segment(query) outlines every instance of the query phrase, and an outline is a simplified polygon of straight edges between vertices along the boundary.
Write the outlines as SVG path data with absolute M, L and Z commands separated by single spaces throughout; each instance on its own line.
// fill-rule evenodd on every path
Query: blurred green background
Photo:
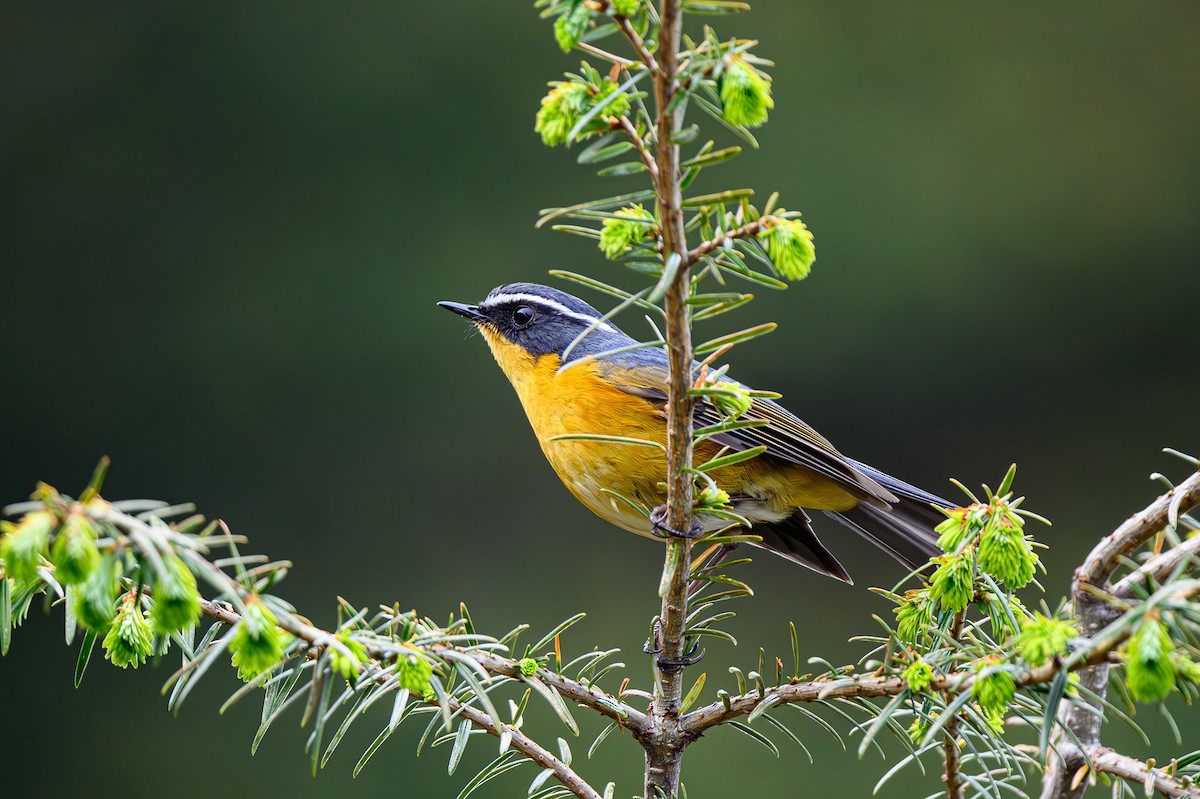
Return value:
M 540 144 L 531 127 L 544 84 L 579 59 L 561 54 L 529 3 L 4 4 L 0 57 L 0 288 L 5 389 L 0 394 L 0 502 L 24 499 L 38 478 L 77 493 L 102 453 L 115 459 L 106 495 L 192 501 L 252 537 L 255 548 L 298 564 L 281 591 L 320 622 L 332 620 L 337 594 L 359 604 L 397 601 L 439 618 L 466 600 L 482 628 L 500 632 L 524 620 L 543 628 L 580 609 L 590 616 L 565 638 L 570 651 L 621 645 L 638 681 L 649 673 L 639 648 L 654 609 L 660 548 L 606 526 L 572 501 L 543 460 L 516 401 L 482 345 L 434 301 L 478 299 L 492 286 L 566 267 L 632 285 L 584 241 L 532 229 L 537 208 L 627 191 L 637 179 L 602 180 Z M 1056 602 L 1087 545 L 1157 493 L 1146 474 L 1183 470 L 1160 446 L 1200 451 L 1193 358 L 1200 203 L 1200 58 L 1197 3 L 965 4 L 762 0 L 752 15 L 717 22 L 719 32 L 761 38 L 761 53 L 776 58 L 774 110 L 759 151 L 705 175 L 699 190 L 749 185 L 805 212 L 821 254 L 812 279 L 700 331 L 776 318 L 782 331 L 738 351 L 734 371 L 744 382 L 785 392 L 785 403 L 852 455 L 944 494 L 948 478 L 996 481 L 1014 459 L 1031 508 L 1050 515 L 1048 601 Z M 94 665 L 80 690 L 70 688 L 75 654 L 61 645 L 61 616 L 35 613 L 1 664 L 6 792 L 116 790 L 127 796 L 241 794 L 454 796 L 467 776 L 446 779 L 444 748 L 412 757 L 418 727 L 397 734 L 355 782 L 349 770 L 382 719 L 360 723 L 319 778 L 308 777 L 297 713 L 281 720 L 253 760 L 248 751 L 259 711 L 250 701 L 221 717 L 215 711 L 236 680 L 216 671 L 173 719 L 157 691 L 174 666 L 124 672 Z M 754 667 L 759 644 L 787 656 L 787 620 L 799 623 L 807 651 L 843 664 L 862 651 L 845 640 L 888 609 L 863 586 L 892 584 L 897 568 L 835 527 L 824 529 L 860 584 L 843 587 L 764 555 L 746 573 L 757 590 L 734 626 L 742 648 L 710 647 L 708 692 L 729 684 L 724 666 Z M 802 730 L 819 764 L 788 748 L 781 763 L 734 731 L 716 730 L 692 749 L 684 772 L 692 796 L 865 795 L 888 767 L 874 753 L 861 765 L 812 724 Z M 640 749 L 614 736 L 583 773 L 629 797 L 640 788 Z M 938 788 L 935 776 L 891 783 L 883 796 L 920 796 Z M 478 796 L 522 796 L 532 768 Z M 1152 719 L 1159 761 L 1180 750 Z M 469 752 L 467 767 L 491 759 L 490 743 Z M 544 713 L 534 726 L 549 736 L 561 733 Z

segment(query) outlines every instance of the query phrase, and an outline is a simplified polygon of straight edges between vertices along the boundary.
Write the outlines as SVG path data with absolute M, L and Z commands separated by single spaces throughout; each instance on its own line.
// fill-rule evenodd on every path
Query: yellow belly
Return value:
M 666 456 L 657 448 L 588 441 L 549 441 L 552 437 L 568 434 L 616 435 L 653 441 L 665 445 L 666 430 L 665 417 L 646 400 L 609 385 L 599 377 L 595 364 L 584 361 L 559 371 L 560 361 L 557 355 L 533 356 L 484 329 L 484 334 L 500 366 L 513 385 L 545 455 L 565 486 L 580 502 L 605 520 L 631 532 L 650 535 L 650 525 L 644 516 L 604 490 L 610 490 L 652 509 L 666 501 L 660 486 L 666 476 Z M 830 480 L 800 466 L 762 457 L 710 473 L 719 486 L 732 495 L 757 499 L 766 512 L 786 517 L 800 507 L 821 510 L 847 510 L 858 501 Z M 695 463 L 704 463 L 721 448 L 708 441 L 696 446 Z

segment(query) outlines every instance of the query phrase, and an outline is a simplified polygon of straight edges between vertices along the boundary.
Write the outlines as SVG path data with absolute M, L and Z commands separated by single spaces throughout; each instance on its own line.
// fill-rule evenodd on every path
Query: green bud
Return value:
M 990 727 L 992 731 L 998 735 L 1003 733 L 1004 729 L 1004 721 L 1005 715 L 1003 710 L 996 710 L 979 706 L 980 712 L 986 724 Z
M 656 228 L 655 218 L 639 204 L 634 206 L 616 211 L 614 217 L 603 220 L 599 242 L 600 249 L 609 260 L 618 260 L 634 244 L 649 238 Z
M 522 675 L 527 677 L 532 676 L 535 674 L 539 667 L 538 661 L 533 658 L 527 657 L 520 660 L 518 664 Z
M 765 241 L 770 259 L 774 268 L 779 275 L 789 280 L 802 280 L 808 276 L 816 257 L 812 233 L 800 219 L 776 219 L 774 224 L 758 233 L 758 238 Z
M 277 626 L 277 618 L 259 597 L 247 597 L 245 613 L 237 625 L 229 644 L 232 665 L 237 667 L 239 678 L 248 681 L 276 666 L 282 659 L 284 650 L 282 633 Z
M 567 143 L 567 135 L 583 115 L 591 108 L 618 91 L 619 85 L 605 77 L 594 91 L 588 84 L 578 81 L 555 81 L 550 83 L 551 89 L 543 99 L 535 120 L 535 130 L 549 147 Z M 610 128 L 610 117 L 624 115 L 629 109 L 629 97 L 622 92 L 604 107 L 579 133 L 580 140 Z
M 1185 653 L 1177 653 L 1172 659 L 1177 674 L 1180 678 L 1196 684 L 1200 684 L 1200 663 L 1193 660 Z
M 1175 667 L 1171 657 L 1174 645 L 1164 624 L 1156 616 L 1146 615 L 1123 649 L 1127 659 L 1126 682 L 1131 696 L 1137 701 L 1152 702 L 1165 698 L 1175 684 Z
M 719 381 L 713 387 L 721 389 L 723 393 L 711 395 L 710 400 L 724 416 L 735 419 L 747 413 L 753 407 L 753 398 L 746 387 L 730 381 Z
M 49 510 L 37 510 L 24 515 L 18 524 L 5 524 L 7 532 L 0 541 L 0 557 L 3 561 L 6 574 L 18 583 L 31 583 L 38 579 L 37 569 L 42 563 L 42 558 L 46 555 L 50 536 L 58 522 L 57 517 Z
M 67 517 L 62 528 L 55 538 L 52 549 L 51 559 L 55 566 L 57 580 L 68 585 L 76 585 L 86 580 L 100 561 L 100 555 L 96 544 L 97 534 L 86 514 L 79 511 L 72 511 Z
M 935 532 L 939 533 L 937 544 L 946 554 L 955 553 L 976 531 L 969 522 L 967 508 L 953 508 L 942 511 L 948 515 L 946 519 L 935 527 Z
M 1031 617 L 1023 619 L 1021 623 L 1022 628 L 1017 638 L 1016 649 L 1021 658 L 1030 664 L 1036 666 L 1042 665 L 1056 655 L 1065 654 L 1068 640 L 1079 634 L 1073 623 L 1044 616 L 1039 613 Z
M 156 581 L 154 587 L 152 615 L 156 632 L 165 635 L 180 631 L 192 626 L 199 620 L 201 613 L 201 605 L 195 577 L 180 558 L 174 556 L 167 559 L 166 564 L 167 575 Z
M 577 0 L 574 6 L 557 18 L 554 27 L 554 32 L 556 40 L 563 52 L 568 52 L 577 44 L 587 31 L 591 13 L 587 6 Z
M 964 610 L 974 597 L 974 559 L 970 550 L 956 555 L 949 555 L 933 558 L 932 562 L 940 564 L 930 579 L 930 597 L 944 609 L 956 612 Z
M 972 695 L 982 710 L 993 715 L 1002 715 L 1014 697 L 1016 685 L 1011 674 L 1004 670 L 997 670 L 988 675 L 976 678 L 972 686 Z M 982 659 L 976 666 L 976 672 L 980 673 L 998 664 L 1000 660 L 994 656 Z
M 97 633 L 105 632 L 111 626 L 116 610 L 116 601 L 119 591 L 119 563 L 113 555 L 103 555 L 96 566 L 84 581 L 72 590 L 73 609 L 77 620 L 85 627 Z
M 1011 523 L 1007 517 L 996 513 L 982 532 L 979 545 L 979 568 L 1012 588 L 1021 588 L 1032 580 L 1037 559 L 1020 526 Z
M 122 600 L 116 616 L 103 641 L 106 656 L 113 664 L 122 668 L 132 666 L 136 669 L 153 651 L 153 636 L 150 626 L 142 612 L 137 591 L 128 591 Z
M 414 654 L 401 656 L 396 666 L 397 682 L 400 687 L 407 689 L 414 694 L 425 696 L 427 692 L 431 692 L 430 680 L 433 674 L 431 664 L 424 658 Z
M 933 676 L 932 666 L 919 658 L 908 665 L 901 676 L 908 684 L 911 691 L 918 693 L 927 689 L 932 682 Z
M 707 486 L 698 495 L 696 501 L 696 506 L 698 509 L 711 508 L 724 508 L 728 506 L 730 502 L 730 495 L 722 489 Z
M 329 648 L 331 664 L 333 671 L 343 676 L 348 682 L 353 680 L 358 674 L 362 667 L 369 659 L 365 645 L 343 633 L 336 638 L 350 651 L 351 655 L 346 655 L 337 648 L 333 647 Z
M 731 125 L 753 127 L 759 126 L 767 121 L 768 111 L 774 105 L 770 92 L 770 83 L 766 78 L 739 56 L 733 56 L 726 62 L 719 81 L 719 91 L 722 103 L 723 115 Z
M 623 16 L 634 16 L 641 10 L 642 0 L 610 0 L 611 6 L 615 14 Z
M 932 605 L 927 588 L 908 592 L 894 611 L 897 618 L 897 636 L 903 641 L 914 644 L 918 639 L 932 623 Z

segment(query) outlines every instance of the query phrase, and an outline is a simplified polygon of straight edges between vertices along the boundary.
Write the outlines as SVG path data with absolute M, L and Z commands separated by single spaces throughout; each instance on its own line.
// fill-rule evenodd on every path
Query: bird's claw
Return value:
M 664 539 L 673 538 L 697 539 L 702 537 L 704 531 L 699 523 L 693 522 L 691 530 L 687 532 L 678 530 L 666 524 L 668 512 L 666 504 L 656 507 L 651 511 L 650 518 L 653 534 Z
M 668 674 L 672 674 L 676 673 L 685 667 L 694 665 L 700 661 L 706 654 L 706 650 L 702 649 L 697 641 L 688 652 L 678 659 L 672 659 L 659 657 L 656 662 L 660 671 Z

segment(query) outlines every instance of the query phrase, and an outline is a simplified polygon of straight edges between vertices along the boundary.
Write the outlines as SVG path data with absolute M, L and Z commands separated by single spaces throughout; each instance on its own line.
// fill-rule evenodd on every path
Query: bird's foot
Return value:
M 656 662 L 661 672 L 669 674 L 673 674 L 688 666 L 694 665 L 700 661 L 707 652 L 700 647 L 697 641 L 688 652 L 678 659 L 672 659 L 659 657 Z
M 650 516 L 653 534 L 664 539 L 672 538 L 699 539 L 704 533 L 702 526 L 697 522 L 693 521 L 691 530 L 686 532 L 678 530 L 666 524 L 668 513 L 666 504 L 657 507 L 652 510 Z

